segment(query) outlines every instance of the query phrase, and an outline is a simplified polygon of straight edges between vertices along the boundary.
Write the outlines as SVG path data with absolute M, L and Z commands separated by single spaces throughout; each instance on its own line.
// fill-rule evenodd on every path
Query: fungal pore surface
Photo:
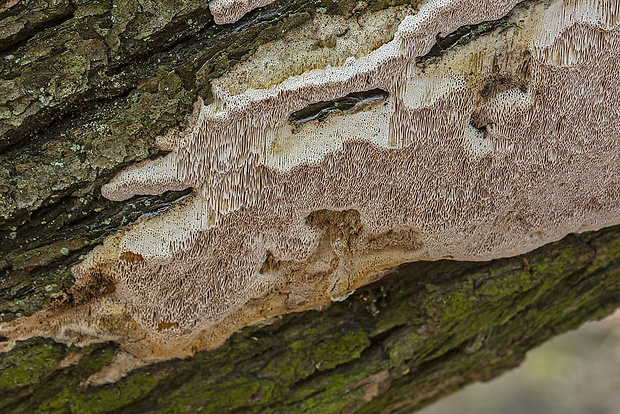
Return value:
M 293 37 L 261 47 L 255 56 L 213 83 L 213 103 L 197 102 L 189 127 L 161 138 L 161 146 L 171 151 L 165 157 L 125 169 L 101 190 L 111 200 L 126 200 L 135 195 L 193 188 L 194 192 L 167 211 L 143 219 L 107 239 L 74 267 L 73 305 L 63 310 L 49 310 L 4 325 L 7 348 L 19 340 L 38 334 L 78 345 L 107 340 L 118 341 L 125 351 L 144 361 L 181 357 L 218 345 L 239 328 L 282 314 L 321 307 L 374 280 L 384 270 L 409 261 L 449 259 L 483 261 L 521 254 L 570 234 L 620 224 L 620 26 L 620 3 L 614 0 L 565 0 L 520 2 L 516 0 L 432 0 L 417 11 L 401 7 L 361 17 L 362 25 L 334 17 L 320 16 Z M 435 43 L 460 28 L 496 20 L 484 34 L 441 51 Z M 315 27 L 327 40 L 312 49 L 307 27 Z M 371 44 L 376 35 L 385 38 L 381 45 Z
M 257 8 L 265 6 L 274 2 L 274 0 L 211 0 L 209 3 L 209 8 L 216 24 L 227 24 L 236 22 L 247 13 Z

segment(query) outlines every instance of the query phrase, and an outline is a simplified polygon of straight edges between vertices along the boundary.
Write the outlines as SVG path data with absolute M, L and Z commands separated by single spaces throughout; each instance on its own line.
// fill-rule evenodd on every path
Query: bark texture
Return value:
M 487 380 L 519 364 L 527 351 L 555 335 L 611 313 L 620 303 L 620 227 L 570 237 L 524 256 L 487 263 L 438 262 L 409 264 L 347 298 L 320 310 L 285 316 L 267 326 L 245 328 L 215 351 L 199 352 L 191 359 L 159 363 L 134 371 L 114 385 L 86 386 L 86 381 L 113 360 L 117 346 L 109 342 L 76 349 L 41 339 L 28 340 L 0 358 L 0 412 L 228 412 L 410 412 L 475 380 Z M 66 292 L 73 282 L 70 267 L 107 236 L 147 214 L 165 209 L 188 192 L 173 192 L 115 203 L 100 197 L 100 186 L 127 165 L 160 155 L 154 138 L 184 121 L 198 95 L 209 98 L 209 82 L 252 54 L 256 48 L 309 21 L 315 13 L 338 14 L 354 20 L 360 13 L 405 3 L 401 1 L 281 1 L 255 11 L 233 25 L 215 26 L 206 3 L 192 0 L 142 2 L 136 1 L 6 1 L 0 9 L 0 323 L 31 314 L 56 301 L 71 301 Z M 440 41 L 427 58 L 432 60 L 444 50 L 503 27 L 501 20 L 463 29 Z

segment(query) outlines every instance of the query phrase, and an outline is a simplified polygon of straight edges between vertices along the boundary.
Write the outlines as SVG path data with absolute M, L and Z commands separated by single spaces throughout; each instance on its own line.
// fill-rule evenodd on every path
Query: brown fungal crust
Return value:
M 98 273 L 114 281 L 115 292 L 59 316 L 39 315 L 9 326 L 10 341 L 41 333 L 74 343 L 111 339 L 121 341 L 125 350 L 145 360 L 184 356 L 218 344 L 239 328 L 282 313 L 320 307 L 373 280 L 377 273 L 407 261 L 440 259 L 487 260 L 523 253 L 577 231 L 596 229 L 620 223 L 619 141 L 620 127 L 617 99 L 620 89 L 620 6 L 613 0 L 560 0 L 519 6 L 513 25 L 448 52 L 437 62 L 418 68 L 415 60 L 429 51 L 438 34 L 446 35 L 459 27 L 505 16 L 518 0 L 428 1 L 416 15 L 405 18 L 392 41 L 363 57 L 350 59 L 342 66 L 309 71 L 265 89 L 250 88 L 236 95 L 227 92 L 224 79 L 214 86 L 214 104 L 198 104 L 194 127 L 165 141 L 174 152 L 161 159 L 125 170 L 101 190 L 106 197 L 117 200 L 192 186 L 196 193 L 173 209 L 143 221 L 106 241 L 74 269 L 77 291 L 87 289 Z M 389 97 L 352 112 L 336 111 L 293 128 L 289 115 L 313 103 L 337 100 L 350 94 L 377 89 L 387 91 Z M 46 319 L 43 329 L 35 325 Z

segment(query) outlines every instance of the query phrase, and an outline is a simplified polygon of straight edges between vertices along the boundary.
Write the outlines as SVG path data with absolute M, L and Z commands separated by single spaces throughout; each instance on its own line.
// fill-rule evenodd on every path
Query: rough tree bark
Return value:
M 572 236 L 519 257 L 484 263 L 445 261 L 404 265 L 344 300 L 314 311 L 284 316 L 265 325 L 245 328 L 215 350 L 198 352 L 193 358 L 157 363 L 134 371 L 114 385 L 87 385 L 87 380 L 112 361 L 118 346 L 109 342 L 81 348 L 65 346 L 44 338 L 29 339 L 0 357 L 0 411 L 5 412 L 259 412 L 410 412 L 477 380 L 487 380 L 519 365 L 527 351 L 553 336 L 609 314 L 620 305 L 620 228 L 613 228 Z M 185 120 L 198 96 L 210 99 L 209 82 L 252 55 L 257 48 L 310 21 L 317 12 L 356 20 L 363 13 L 409 3 L 402 1 L 280 1 L 250 13 L 233 25 L 215 26 L 205 1 L 188 0 L 143 2 L 137 1 L 32 0 L 5 2 L 0 8 L 0 323 L 8 322 L 65 299 L 73 282 L 70 267 L 106 237 L 147 214 L 165 209 L 190 191 L 135 197 L 124 203 L 109 202 L 100 195 L 100 186 L 127 165 L 161 155 L 154 138 Z M 439 42 L 430 54 L 439 56 L 443 50 L 505 27 L 504 19 L 464 28 Z M 316 47 L 328 47 L 332 39 L 325 39 Z

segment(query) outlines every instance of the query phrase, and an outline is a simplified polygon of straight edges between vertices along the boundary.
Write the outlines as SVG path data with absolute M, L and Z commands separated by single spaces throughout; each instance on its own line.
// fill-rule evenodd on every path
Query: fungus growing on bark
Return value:
M 416 14 L 403 19 L 392 41 L 359 58 L 351 57 L 341 66 L 310 70 L 263 89 L 248 88 L 236 94 L 226 87 L 226 78 L 214 83 L 212 104 L 197 103 L 191 129 L 170 135 L 165 140 L 170 155 L 125 169 L 101 190 L 111 200 L 125 200 L 136 194 L 153 194 L 192 187 L 195 193 L 164 213 L 145 219 L 106 240 L 74 268 L 76 294 L 87 289 L 96 278 L 111 281 L 115 290 L 96 300 L 87 300 L 61 315 L 43 313 L 8 325 L 9 342 L 38 333 L 76 344 L 102 339 L 122 342 L 124 350 L 144 360 L 184 356 L 219 343 L 237 329 L 275 315 L 319 307 L 373 280 L 379 272 L 407 261 L 440 259 L 485 260 L 521 254 L 574 232 L 596 229 L 620 223 L 620 184 L 619 170 L 620 114 L 612 102 L 620 92 L 620 6 L 613 0 L 569 0 L 521 5 L 505 27 L 445 53 L 439 61 L 421 66 L 417 58 L 428 53 L 438 35 L 445 36 L 458 28 L 505 16 L 519 1 L 515 0 L 428 1 Z M 356 99 L 363 104 L 337 106 Z M 317 117 L 316 107 L 330 110 Z
M 247 13 L 255 9 L 269 4 L 274 2 L 274 0 L 213 0 L 209 2 L 209 8 L 214 18 L 215 24 L 227 24 L 236 22 Z

